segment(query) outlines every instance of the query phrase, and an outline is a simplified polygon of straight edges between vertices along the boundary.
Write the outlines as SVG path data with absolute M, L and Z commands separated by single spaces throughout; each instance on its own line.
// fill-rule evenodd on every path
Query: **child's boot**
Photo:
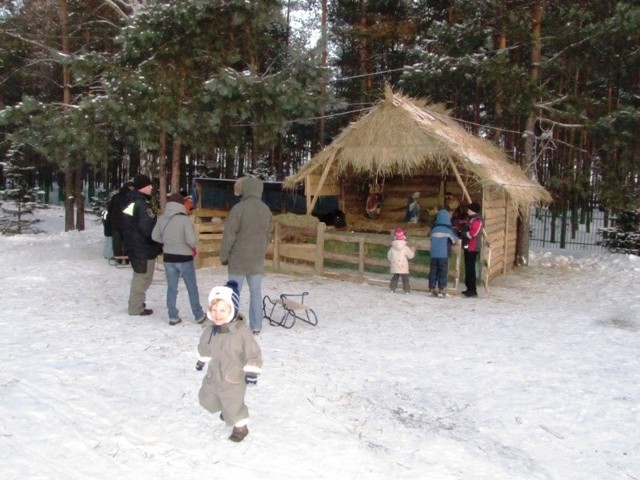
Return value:
M 229 438 L 231 441 L 238 442 L 242 441 L 248 434 L 248 428 L 245 424 L 245 426 L 239 427 L 234 427 L 231 435 Z

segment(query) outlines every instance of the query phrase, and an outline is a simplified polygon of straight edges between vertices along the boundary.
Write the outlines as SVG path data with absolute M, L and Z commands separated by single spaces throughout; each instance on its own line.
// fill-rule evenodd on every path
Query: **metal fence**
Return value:
M 537 247 L 582 250 L 606 251 L 606 248 L 601 245 L 602 237 L 598 230 L 612 225 L 611 219 L 605 212 L 595 209 L 590 212 L 577 212 L 573 214 L 569 212 L 554 215 L 546 208 L 540 209 L 532 208 L 530 215 L 530 247 Z

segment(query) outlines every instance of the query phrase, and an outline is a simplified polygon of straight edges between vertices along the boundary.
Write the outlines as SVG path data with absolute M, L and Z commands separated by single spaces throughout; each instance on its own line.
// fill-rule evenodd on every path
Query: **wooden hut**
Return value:
M 436 209 L 446 207 L 453 212 L 457 205 L 475 201 L 482 205 L 485 222 L 483 260 L 488 270 L 485 274 L 489 280 L 513 267 L 516 259 L 517 221 L 518 212 L 527 212 L 531 203 L 546 203 L 551 201 L 551 195 L 534 180 L 528 177 L 521 168 L 510 161 L 505 152 L 490 142 L 471 135 L 440 107 L 393 92 L 387 86 L 384 99 L 358 120 L 350 125 L 329 145 L 316 155 L 296 173 L 285 180 L 285 187 L 292 187 L 304 181 L 308 215 L 312 211 L 318 198 L 325 195 L 339 195 L 341 209 L 346 213 L 349 230 L 388 231 L 400 225 L 414 231 L 414 235 L 427 234 Z M 415 192 L 420 192 L 421 222 L 414 225 L 404 223 L 407 200 Z M 375 219 L 368 218 L 366 206 L 367 200 L 377 190 L 381 193 L 382 207 Z

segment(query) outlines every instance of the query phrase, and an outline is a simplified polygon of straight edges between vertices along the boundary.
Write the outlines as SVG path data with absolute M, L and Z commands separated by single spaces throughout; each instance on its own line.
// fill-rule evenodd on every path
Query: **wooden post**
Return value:
M 456 273 L 454 281 L 454 289 L 457 291 L 459 284 L 460 278 L 461 256 L 461 246 L 460 248 L 461 243 L 457 243 L 455 247 L 455 269 Z
M 274 241 L 273 254 L 273 265 L 275 270 L 280 271 L 280 264 L 279 253 L 281 238 L 281 231 L 280 222 L 275 221 L 274 230 L 274 236 L 273 243 Z
M 315 268 L 315 273 L 318 275 L 322 275 L 324 272 L 324 236 L 326 229 L 326 224 L 322 222 L 318 222 L 317 229 L 316 249 Z
M 364 283 L 364 270 L 365 248 L 365 237 L 363 234 L 359 239 L 358 246 L 359 244 L 359 254 L 358 267 L 361 279 L 361 282 Z
M 480 271 L 480 277 L 486 292 L 488 295 L 489 290 L 488 286 L 489 282 L 491 263 L 491 254 L 492 248 L 485 230 L 484 226 L 481 232 L 483 240 L 483 244 L 479 253 Z M 486 196 L 486 191 L 483 187 L 483 196 L 482 201 L 485 206 L 488 202 Z
M 481 276 L 484 288 L 486 293 L 489 294 L 489 284 L 491 264 L 491 257 L 492 253 L 490 245 L 487 244 L 486 252 L 484 255 L 484 269 Z
M 504 237 L 504 251 L 502 271 L 503 275 L 507 272 L 508 252 L 509 228 L 509 204 L 508 199 L 506 193 L 504 193 L 505 222 Z

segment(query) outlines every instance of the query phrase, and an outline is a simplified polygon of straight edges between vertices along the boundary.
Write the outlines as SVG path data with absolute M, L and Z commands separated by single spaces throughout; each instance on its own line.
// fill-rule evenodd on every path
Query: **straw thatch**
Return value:
M 321 175 L 326 171 L 326 178 L 335 182 L 344 172 L 365 173 L 382 176 L 423 174 L 428 166 L 442 172 L 460 171 L 485 188 L 503 189 L 515 204 L 525 207 L 532 203 L 546 203 L 552 201 L 549 193 L 535 181 L 528 178 L 522 169 L 510 162 L 504 151 L 487 141 L 469 134 L 438 105 L 427 106 L 427 102 L 409 98 L 393 92 L 387 86 L 385 98 L 355 123 L 350 124 L 332 143 L 316 155 L 294 175 L 285 179 L 285 187 L 292 187 L 310 174 Z

